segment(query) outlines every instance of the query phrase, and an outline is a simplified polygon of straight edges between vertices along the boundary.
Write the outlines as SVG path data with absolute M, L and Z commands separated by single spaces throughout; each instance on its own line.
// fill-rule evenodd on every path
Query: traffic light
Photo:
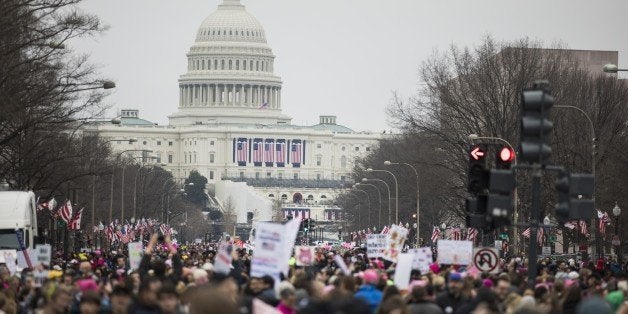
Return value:
M 466 200 L 467 221 L 466 224 L 471 227 L 480 228 L 486 228 L 486 210 L 489 173 L 487 167 L 485 156 L 487 150 L 484 145 L 475 145 L 470 147 L 469 152 L 468 188 L 468 191 L 473 195 Z
M 488 226 L 494 228 L 511 224 L 511 216 L 514 206 L 513 192 L 516 186 L 516 178 L 514 172 L 510 170 L 491 169 L 490 174 L 489 194 L 487 199 L 486 210 L 486 218 Z
M 522 91 L 521 104 L 520 156 L 520 160 L 532 164 L 539 164 L 546 165 L 552 152 L 551 143 L 551 132 L 553 128 L 553 123 L 548 119 L 550 110 L 554 103 L 554 98 L 547 87 L 547 82 L 535 82 L 535 87 Z
M 516 158 L 516 154 L 514 150 L 508 146 L 505 146 L 500 148 L 497 152 L 496 159 L 496 169 L 510 169 L 512 164 Z
M 594 177 L 590 174 L 570 174 L 565 171 L 561 171 L 558 176 L 555 182 L 555 186 L 558 196 L 558 201 L 555 209 L 555 213 L 560 223 L 563 223 L 572 220 L 580 220 L 578 219 L 588 220 L 592 219 L 594 214 L 594 200 L 591 199 L 594 193 Z
M 486 149 L 484 145 L 475 145 L 470 147 L 469 154 L 469 161 L 468 184 L 468 190 L 472 195 L 484 194 L 488 188 L 488 173 L 485 156 Z

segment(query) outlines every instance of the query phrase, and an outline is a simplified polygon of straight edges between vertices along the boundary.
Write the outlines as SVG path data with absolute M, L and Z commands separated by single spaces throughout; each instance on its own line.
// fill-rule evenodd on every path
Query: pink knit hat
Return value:
M 362 278 L 366 284 L 376 284 L 379 280 L 379 276 L 377 272 L 377 271 L 370 269 L 366 270 L 362 273 Z
M 438 264 L 436 263 L 432 263 L 434 264 L 429 265 L 430 270 L 434 273 L 437 274 L 440 272 L 440 269 Z

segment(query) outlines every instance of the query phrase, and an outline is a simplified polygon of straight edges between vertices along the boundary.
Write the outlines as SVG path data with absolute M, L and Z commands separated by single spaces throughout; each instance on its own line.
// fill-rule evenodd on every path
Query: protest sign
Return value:
M 429 272 L 429 266 L 433 261 L 433 255 L 432 251 L 430 247 L 425 247 L 421 248 L 413 249 L 408 250 L 408 253 L 413 255 L 412 269 L 420 270 L 422 274 Z
M 345 262 L 341 256 L 336 254 L 334 257 L 334 260 L 335 262 L 341 269 L 346 276 L 350 276 L 351 274 L 351 272 L 347 266 Z
M 467 265 L 472 264 L 473 246 L 473 241 L 464 241 L 442 240 L 437 241 L 437 249 L 438 263 L 442 264 L 446 264 Z
M 36 254 L 34 262 L 37 266 L 42 264 L 50 267 L 52 250 L 50 244 L 43 244 L 41 245 L 37 245 L 35 249 Z
M 278 282 L 282 271 L 286 276 L 289 269 L 289 261 L 293 248 L 300 222 L 297 220 L 292 220 L 284 225 L 276 223 L 266 222 L 261 222 L 257 225 L 255 237 L 255 248 L 251 262 L 251 276 L 258 277 L 266 275 L 270 275 Z
M 384 256 L 384 252 L 386 248 L 388 239 L 388 234 L 367 234 L 367 254 L 368 258 L 380 258 Z
M 15 250 L 0 250 L 0 263 L 5 263 L 7 267 L 12 275 L 17 271 L 17 263 L 16 265 L 17 257 L 17 251 Z
M 384 250 L 384 254 L 383 258 L 390 261 L 395 262 L 397 261 L 397 257 L 400 253 L 403 248 L 404 243 L 408 233 L 408 229 L 401 226 L 395 225 L 393 224 L 390 229 L 387 235 L 388 236 L 386 249 Z
M 309 266 L 313 264 L 315 256 L 315 249 L 314 247 L 306 246 L 296 246 L 295 249 L 295 253 L 296 265 L 299 266 Z
M 226 241 L 221 241 L 217 253 L 214 264 L 214 272 L 219 273 L 225 274 L 229 274 L 232 264 L 232 255 L 233 245 Z
M 412 264 L 414 256 L 413 254 L 406 253 L 402 253 L 397 255 L 397 264 L 395 269 L 394 280 L 395 285 L 401 290 L 408 288 L 409 284 L 412 267 Z
M 26 249 L 28 250 L 23 252 L 19 251 L 18 250 L 17 259 L 17 264 L 20 269 L 28 268 L 29 266 L 25 257 L 25 253 L 29 255 L 30 260 L 32 260 L 36 257 L 36 253 L 35 249 Z
M 142 242 L 130 242 L 132 243 L 128 243 L 129 261 L 129 265 L 131 269 L 139 269 L 140 264 L 142 256 L 143 249 L 143 245 Z

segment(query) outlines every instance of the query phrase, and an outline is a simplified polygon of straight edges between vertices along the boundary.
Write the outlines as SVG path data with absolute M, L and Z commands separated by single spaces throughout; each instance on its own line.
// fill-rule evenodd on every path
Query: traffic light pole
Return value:
M 537 239 L 540 216 L 541 198 L 541 191 L 540 189 L 542 172 L 541 174 L 541 168 L 534 170 L 532 181 L 532 193 L 531 216 L 531 227 L 530 244 L 528 250 L 528 261 L 529 265 L 528 270 L 528 283 L 529 287 L 534 287 L 536 279 L 537 273 L 538 239 Z

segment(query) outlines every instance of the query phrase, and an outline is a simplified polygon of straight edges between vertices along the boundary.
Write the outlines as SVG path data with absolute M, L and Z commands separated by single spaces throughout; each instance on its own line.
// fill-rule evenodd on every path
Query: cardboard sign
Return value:
M 442 240 L 437 241 L 437 249 L 438 263 L 443 264 L 468 265 L 472 263 L 473 246 L 472 241 L 464 241 Z
M 142 256 L 143 249 L 143 245 L 142 242 L 130 242 L 129 244 L 128 242 L 129 261 L 129 265 L 131 269 L 139 269 L 140 264 Z
M 315 249 L 314 247 L 306 246 L 296 246 L 295 249 L 295 253 L 296 265 L 299 266 L 309 266 L 313 264 L 315 257 Z
M 388 236 L 387 234 L 368 234 L 366 244 L 367 250 L 367 254 L 368 258 L 379 258 L 383 257 L 387 246 Z
M 388 233 L 387 245 L 383 258 L 390 261 L 395 262 L 397 261 L 397 257 L 403 249 L 403 245 L 405 241 L 408 234 L 408 229 L 401 226 L 396 225 L 392 224 Z

